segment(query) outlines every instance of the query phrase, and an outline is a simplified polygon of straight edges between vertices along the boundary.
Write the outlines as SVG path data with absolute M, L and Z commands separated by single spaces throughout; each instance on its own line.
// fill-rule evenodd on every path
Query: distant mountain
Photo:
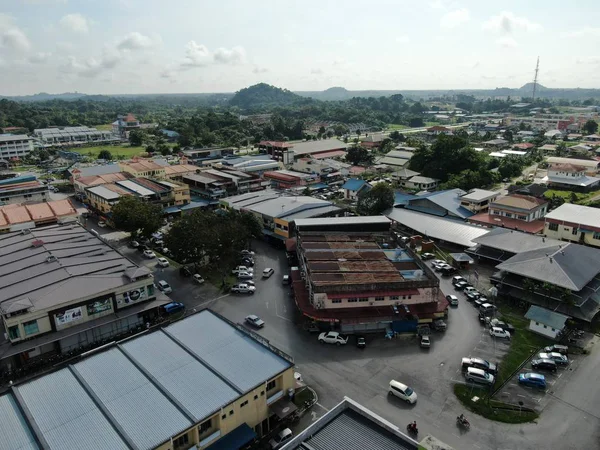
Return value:
M 350 99 L 354 97 L 377 97 L 395 95 L 393 94 L 404 93 L 398 90 L 386 90 L 350 91 L 342 87 L 334 87 L 321 91 L 297 91 L 294 93 L 300 96 L 312 98 L 316 100 L 327 101 L 342 101 Z
M 5 98 L 16 101 L 27 102 L 45 101 L 58 99 L 59 100 L 75 100 L 87 96 L 86 94 L 78 93 L 77 92 L 71 93 L 51 94 L 43 92 L 37 94 L 22 96 L 4 96 L 0 95 L 0 98 Z
M 282 89 L 265 83 L 260 83 L 240 90 L 229 100 L 229 104 L 233 106 L 237 106 L 245 110 L 258 109 L 265 106 L 283 106 L 304 101 L 302 97 L 286 89 Z

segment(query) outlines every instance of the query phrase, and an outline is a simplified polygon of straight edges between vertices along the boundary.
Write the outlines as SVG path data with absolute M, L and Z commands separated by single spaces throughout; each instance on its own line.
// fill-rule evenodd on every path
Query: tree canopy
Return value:
M 354 145 L 349 148 L 346 155 L 346 160 L 354 165 L 362 165 L 360 164 L 368 165 L 372 163 L 374 157 L 367 149 L 358 145 Z
M 112 219 L 116 227 L 132 234 L 133 237 L 139 236 L 144 237 L 149 237 L 160 228 L 162 221 L 162 212 L 159 206 L 146 202 L 134 196 L 124 196 L 119 201 L 112 209 Z
M 108 150 L 104 149 L 100 151 L 98 155 L 98 159 L 102 159 L 107 161 L 111 161 L 113 158 L 111 152 Z
M 380 215 L 386 210 L 392 208 L 394 203 L 395 198 L 394 193 L 390 185 L 386 183 L 378 183 L 370 189 L 361 191 L 358 197 L 357 208 L 357 212 L 362 215 Z
M 585 123 L 583 128 L 587 135 L 588 134 L 593 134 L 597 132 L 598 128 L 598 123 L 591 119 Z

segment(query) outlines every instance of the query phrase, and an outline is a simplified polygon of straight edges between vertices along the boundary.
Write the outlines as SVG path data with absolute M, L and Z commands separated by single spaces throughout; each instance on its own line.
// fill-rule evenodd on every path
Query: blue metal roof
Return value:
M 405 205 L 407 205 L 410 199 L 417 198 L 417 196 L 410 194 L 399 192 L 395 192 L 395 197 L 394 206 Z
M 163 211 L 165 213 L 170 214 L 177 213 L 181 211 L 179 207 L 175 206 L 169 206 L 171 207 L 164 208 Z
M 419 208 L 412 206 L 411 202 L 421 199 L 427 199 L 440 207 L 445 209 L 449 213 L 465 219 L 474 215 L 473 212 L 460 205 L 460 196 L 466 193 L 460 189 L 451 189 L 449 190 L 431 192 L 416 196 L 415 198 L 408 201 L 407 208 L 432 214 L 436 214 L 434 212 L 422 207 Z
M 22 415 L 14 398 L 11 394 L 0 397 L 0 437 L 0 449 L 5 450 L 36 450 L 39 448 L 32 433 L 31 433 L 25 419 Z
M 562 314 L 554 312 L 544 308 L 538 306 L 532 305 L 526 313 L 525 318 L 531 320 L 538 322 L 551 327 L 557 330 L 561 330 L 563 328 L 568 317 Z
M 346 183 L 340 188 L 352 191 L 356 191 L 360 190 L 363 186 L 369 184 L 364 180 L 351 178 L 346 181 Z

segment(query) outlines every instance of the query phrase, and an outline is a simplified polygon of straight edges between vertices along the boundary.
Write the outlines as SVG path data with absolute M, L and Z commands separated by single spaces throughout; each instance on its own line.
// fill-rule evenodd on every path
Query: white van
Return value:
M 479 312 L 483 314 L 487 314 L 493 312 L 496 308 L 495 306 L 489 303 L 483 303 L 479 308 Z
M 410 404 L 415 404 L 417 400 L 417 395 L 414 390 L 406 385 L 395 380 L 391 380 L 389 384 L 389 394 L 397 397 L 405 401 Z
M 158 280 L 158 289 L 162 291 L 163 293 L 168 294 L 172 293 L 172 289 L 170 285 L 165 281 L 164 280 L 160 280 L 159 282 Z

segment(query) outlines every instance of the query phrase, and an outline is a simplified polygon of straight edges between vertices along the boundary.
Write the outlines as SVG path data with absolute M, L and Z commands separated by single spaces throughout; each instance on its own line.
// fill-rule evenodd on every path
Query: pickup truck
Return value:
M 323 344 L 327 343 L 330 344 L 341 345 L 345 345 L 348 341 L 348 337 L 344 336 L 337 332 L 324 332 L 319 335 L 318 339 L 319 343 Z

